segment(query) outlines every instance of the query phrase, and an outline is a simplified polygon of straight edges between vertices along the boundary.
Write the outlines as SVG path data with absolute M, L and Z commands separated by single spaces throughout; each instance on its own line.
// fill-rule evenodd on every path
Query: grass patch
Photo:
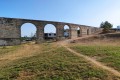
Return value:
M 95 58 L 93 57 L 96 57 L 96 61 L 97 60 L 104 63 L 109 66 L 113 67 L 115 69 L 120 71 L 120 46 L 116 46 L 108 45 L 110 46 L 106 45 L 107 46 L 95 45 L 96 46 L 92 45 L 83 45 L 85 46 L 81 45 L 77 45 L 75 46 L 71 46 L 71 48 L 82 54 Z
M 107 72 L 95 67 L 95 66 L 90 65 L 89 63 L 82 58 L 76 56 L 71 53 L 64 48 L 62 47 L 53 47 L 53 45 L 47 43 L 42 45 L 43 50 L 42 52 L 38 52 L 38 54 L 28 58 L 24 58 L 22 59 L 16 60 L 12 62 L 8 65 L 1 68 L 0 69 L 0 80 L 16 80 L 14 79 L 23 80 L 101 80 L 118 79 L 117 77 L 113 76 L 112 75 L 107 73 Z

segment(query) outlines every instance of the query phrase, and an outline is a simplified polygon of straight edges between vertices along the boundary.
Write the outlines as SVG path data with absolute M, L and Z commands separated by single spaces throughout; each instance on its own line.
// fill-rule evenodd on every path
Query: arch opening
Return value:
M 37 34 L 37 29 L 35 25 L 31 23 L 24 23 L 21 27 L 21 37 L 20 38 L 22 43 L 32 42 L 36 42 L 37 36 L 36 32 Z
M 79 26 L 77 29 L 77 37 L 80 37 L 81 31 Z
M 52 24 L 47 24 L 46 26 L 45 24 L 44 31 L 44 39 L 47 40 L 56 40 L 56 34 L 57 36 L 56 31 L 56 27 Z
M 87 29 L 87 35 L 89 35 L 89 29 Z
M 67 25 L 65 25 L 64 28 L 64 37 L 66 38 L 70 38 L 70 27 Z

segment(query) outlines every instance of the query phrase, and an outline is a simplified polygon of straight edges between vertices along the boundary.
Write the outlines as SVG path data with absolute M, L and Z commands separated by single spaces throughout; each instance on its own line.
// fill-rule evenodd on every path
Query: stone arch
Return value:
M 35 25 L 32 23 L 23 23 L 20 27 L 20 35 L 21 41 L 26 40 L 36 41 L 37 37 L 38 37 L 37 33 L 37 29 L 36 25 Z M 29 27 L 30 27 L 30 28 L 29 29 Z M 25 36 L 26 36 L 26 37 L 25 38 Z
M 53 24 L 46 24 L 44 27 L 44 39 L 56 39 L 57 35 L 57 29 L 55 25 Z
M 35 20 L 29 19 L 25 19 L 13 18 L 9 18 L 1 17 L 0 20 L 1 21 L 0 26 L 1 24 L 0 31 L 0 41 L 1 41 L 0 43 L 4 43 L 6 45 L 16 45 L 21 43 L 20 39 L 21 35 L 21 26 L 26 23 L 30 23 L 34 25 L 36 27 L 37 39 L 37 43 L 45 42 L 44 41 L 44 26 L 47 24 L 51 24 L 55 26 L 56 30 L 57 40 L 62 40 L 64 36 L 63 35 L 63 31 L 64 31 L 63 29 L 64 25 L 68 25 L 70 28 L 70 38 L 76 38 L 77 36 L 77 32 L 76 30 L 78 26 L 80 27 L 81 31 L 80 36 L 88 35 L 98 33 L 100 31 L 101 33 L 102 29 L 100 28 L 93 27 L 91 26 L 81 25 L 69 23 L 60 22 L 52 21 Z M 2 44 L 0 44 L 0 45 L 4 45 Z M 3 42 L 4 41 L 6 42 Z
M 90 29 L 87 29 L 87 35 L 91 34 L 90 33 Z
M 82 27 L 78 26 L 77 29 L 77 37 L 82 37 Z
M 70 38 L 71 34 L 71 27 L 68 25 L 64 25 L 63 29 L 64 27 L 63 36 L 66 38 Z

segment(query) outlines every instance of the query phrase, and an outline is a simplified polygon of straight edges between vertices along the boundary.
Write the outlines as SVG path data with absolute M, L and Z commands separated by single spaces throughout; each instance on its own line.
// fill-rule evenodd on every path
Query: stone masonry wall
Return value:
M 49 21 L 33 20 L 25 19 L 9 18 L 5 18 L 1 17 L 0 20 L 0 45 L 17 45 L 21 43 L 20 39 L 21 35 L 21 26 L 25 23 L 31 23 L 35 25 L 37 29 L 37 43 L 40 43 L 44 41 L 44 29 L 45 25 L 49 24 L 53 24 L 56 28 L 57 32 L 56 33 L 57 37 L 55 38 L 58 40 L 62 40 L 64 36 L 64 26 L 67 25 L 70 27 L 70 36 L 68 37 L 73 38 L 74 38 L 78 37 L 77 30 L 78 26 L 80 29 L 80 36 L 88 35 L 93 34 L 94 34 L 99 31 L 99 33 L 102 29 L 90 27 L 90 26 L 81 25 L 68 23 L 60 22 Z

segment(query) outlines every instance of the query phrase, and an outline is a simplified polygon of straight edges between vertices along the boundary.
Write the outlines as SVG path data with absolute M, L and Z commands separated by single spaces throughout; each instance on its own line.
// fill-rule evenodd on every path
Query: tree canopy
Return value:
M 100 25 L 100 28 L 103 28 L 103 32 L 108 32 L 110 28 L 111 29 L 113 26 L 113 25 L 107 21 L 104 22 L 103 21 Z

